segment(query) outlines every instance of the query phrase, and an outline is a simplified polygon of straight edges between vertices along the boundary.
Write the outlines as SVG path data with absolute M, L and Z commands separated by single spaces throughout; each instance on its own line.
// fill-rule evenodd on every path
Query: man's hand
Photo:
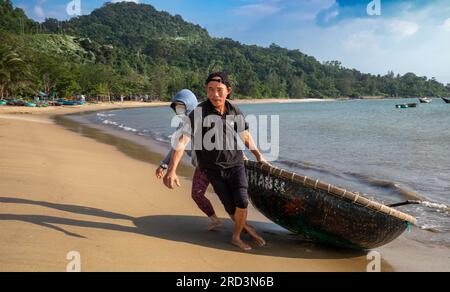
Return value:
M 241 133 L 240 136 L 243 141 L 245 145 L 253 154 L 259 163 L 266 165 L 271 166 L 268 162 L 262 155 L 256 146 L 252 137 L 249 131 L 248 130 Z
M 165 169 L 160 166 L 156 171 L 155 176 L 156 174 L 157 179 L 162 179 L 164 176 Z
M 260 155 L 256 157 L 258 162 L 265 165 L 271 166 L 271 164 L 261 155 Z
M 179 187 L 181 186 L 178 176 L 173 172 L 168 172 L 164 178 L 164 184 L 170 189 L 174 189 L 175 185 Z

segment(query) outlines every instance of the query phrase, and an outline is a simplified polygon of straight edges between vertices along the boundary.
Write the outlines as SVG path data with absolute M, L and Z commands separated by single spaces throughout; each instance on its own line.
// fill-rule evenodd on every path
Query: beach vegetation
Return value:
M 4 52 L 0 80 L 2 92 L 14 95 L 43 91 L 48 94 L 54 93 L 63 98 L 81 94 L 96 96 L 105 95 L 112 99 L 118 99 L 122 96 L 145 96 L 152 99 L 168 100 L 182 88 L 189 88 L 200 97 L 204 95 L 204 78 L 212 71 L 228 71 L 234 90 L 233 98 L 328 98 L 373 96 L 396 97 L 429 96 L 450 96 L 450 86 L 442 84 L 434 78 L 423 77 L 412 73 L 401 75 L 389 71 L 384 75 L 367 74 L 354 69 L 345 68 L 339 61 L 322 62 L 297 50 L 290 50 L 274 44 L 267 47 L 243 44 L 228 38 L 211 37 L 203 27 L 185 21 L 181 16 L 159 11 L 150 5 L 131 2 L 107 3 L 90 14 L 63 21 L 48 18 L 41 24 L 28 18 L 20 8 L 14 8 L 10 0 L 0 0 L 0 44 L 2 52 L 13 49 L 14 57 L 8 61 Z M 13 59 L 17 60 L 13 69 L 11 63 Z

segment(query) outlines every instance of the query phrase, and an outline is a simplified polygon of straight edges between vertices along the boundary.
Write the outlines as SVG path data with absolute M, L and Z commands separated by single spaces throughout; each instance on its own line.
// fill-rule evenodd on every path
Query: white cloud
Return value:
M 415 23 L 415 22 L 399 20 L 391 20 L 393 21 L 389 21 L 385 22 L 385 27 L 391 34 L 395 36 L 406 37 L 415 35 L 418 32 L 419 28 L 419 24 Z
M 450 18 L 446 19 L 446 20 L 442 26 L 444 29 L 445 30 L 449 32 L 450 32 Z
M 405 42 L 407 38 L 412 37 L 419 31 L 420 25 L 414 22 L 399 20 L 387 20 L 379 18 L 374 18 L 372 19 L 356 19 L 344 21 L 338 26 L 334 28 L 324 29 L 322 31 L 327 34 L 333 34 L 340 35 L 342 47 L 345 51 L 358 54 L 362 51 L 370 51 L 376 54 L 381 54 L 387 50 L 388 48 L 395 51 L 395 47 L 400 47 Z
M 345 39 L 344 39 L 342 43 L 342 47 L 347 51 L 356 51 L 354 52 L 366 51 L 369 49 L 371 50 L 376 49 L 374 50 L 380 49 L 380 47 L 375 35 L 372 31 L 362 31 L 352 34 Z
M 326 22 L 330 22 L 335 19 L 339 16 L 339 10 L 336 8 L 332 10 L 327 13 L 324 17 L 324 21 Z
M 269 16 L 274 14 L 280 11 L 280 7 L 275 2 L 269 3 L 260 3 L 244 5 L 237 8 L 232 11 L 237 15 L 241 16 L 250 17 L 260 18 Z
M 41 19 L 45 18 L 45 12 L 43 7 L 39 5 L 35 5 L 33 9 L 33 11 L 36 16 L 37 17 Z
M 401 11 L 393 17 L 360 18 L 346 19 L 333 26 L 323 27 L 311 24 L 302 26 L 292 26 L 276 35 L 271 35 L 275 42 L 293 49 L 297 48 L 309 55 L 313 56 L 321 61 L 332 60 L 340 60 L 347 68 L 355 68 L 363 72 L 378 74 L 385 74 L 390 70 L 403 75 L 408 72 L 413 72 L 420 76 L 435 77 L 441 82 L 450 83 L 450 74 L 448 68 L 450 57 L 447 50 L 450 46 L 450 39 L 447 35 L 450 31 L 450 6 L 434 5 L 429 5 L 414 13 Z

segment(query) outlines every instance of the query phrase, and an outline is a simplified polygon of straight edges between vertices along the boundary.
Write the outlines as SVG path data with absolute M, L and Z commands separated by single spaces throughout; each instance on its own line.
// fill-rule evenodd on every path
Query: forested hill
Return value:
M 5 87 L 7 92 L 25 93 L 39 88 L 48 91 L 57 91 L 60 95 L 83 94 L 135 94 L 169 98 L 180 88 L 190 88 L 200 95 L 204 95 L 203 81 L 209 72 L 223 69 L 231 74 L 237 97 L 268 98 L 283 98 L 328 97 L 374 95 L 401 96 L 448 95 L 448 88 L 435 80 L 409 73 L 401 77 L 391 72 L 384 76 L 376 76 L 345 68 L 337 61 L 321 63 L 297 50 L 288 50 L 272 44 L 269 48 L 245 45 L 230 39 L 211 38 L 204 28 L 184 21 L 182 17 L 158 11 L 150 5 L 130 2 L 109 3 L 87 15 L 64 21 L 48 19 L 40 25 L 28 19 L 20 9 L 13 9 L 10 0 L 0 0 L 0 9 L 2 16 L 0 34 L 0 51 L 13 50 L 23 58 L 30 73 L 26 81 Z
M 30 30 L 33 26 L 38 24 L 28 18 L 25 13 L 21 8 L 13 8 L 10 0 L 0 0 L 0 32 L 5 30 L 10 32 L 19 33 L 30 32 Z
M 90 38 L 102 44 L 110 44 L 132 50 L 144 49 L 154 40 L 162 39 L 173 40 L 177 40 L 181 39 L 195 41 L 209 39 L 208 32 L 199 26 L 184 21 L 180 15 L 172 16 L 166 12 L 160 12 L 150 5 L 138 4 L 131 2 L 122 2 L 114 4 L 106 4 L 102 8 L 94 10 L 90 15 L 78 17 L 64 22 L 60 22 L 54 19 L 48 19 L 44 22 L 44 26 L 50 33 L 62 33 Z

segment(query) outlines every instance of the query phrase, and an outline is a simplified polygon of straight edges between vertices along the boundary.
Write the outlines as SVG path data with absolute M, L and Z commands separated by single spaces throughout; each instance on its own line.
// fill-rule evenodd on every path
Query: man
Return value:
M 219 197 L 227 212 L 235 222 L 231 243 L 246 251 L 252 250 L 250 246 L 241 239 L 241 234 L 244 228 L 258 246 L 265 246 L 265 241 L 256 232 L 253 228 L 246 223 L 248 202 L 248 184 L 245 172 L 243 151 L 237 148 L 237 134 L 240 136 L 246 147 L 250 149 L 260 163 L 268 164 L 255 145 L 241 111 L 227 100 L 233 91 L 227 75 L 223 72 L 210 74 L 206 82 L 208 100 L 200 104 L 196 110 L 189 115 L 191 129 L 181 135 L 164 180 L 166 186 L 173 189 L 175 185 L 180 185 L 176 172 L 177 168 L 187 144 L 192 140 L 192 146 L 196 153 L 199 166 L 206 174 L 215 191 Z

